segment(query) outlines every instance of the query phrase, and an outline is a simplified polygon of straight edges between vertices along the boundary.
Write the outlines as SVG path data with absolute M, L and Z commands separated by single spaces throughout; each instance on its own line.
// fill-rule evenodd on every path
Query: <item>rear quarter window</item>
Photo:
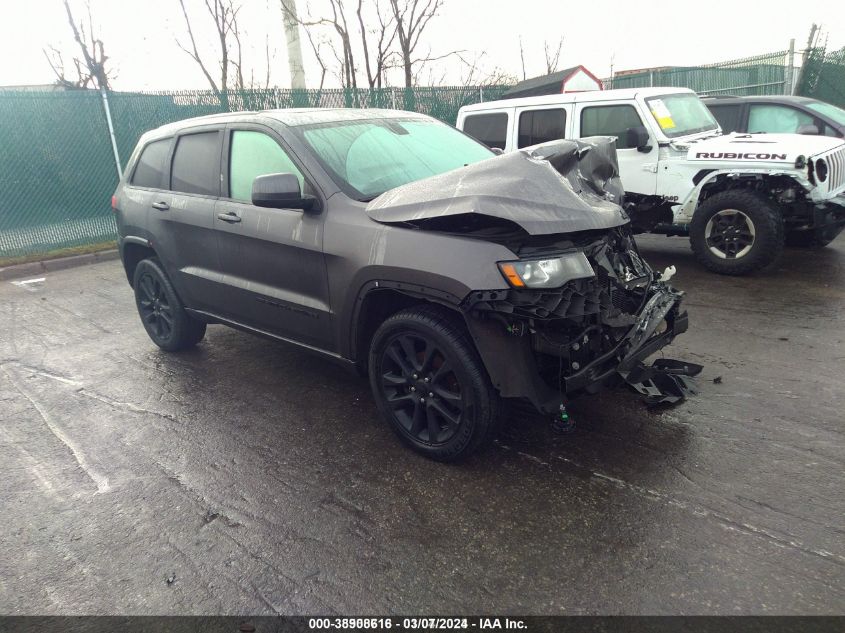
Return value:
M 165 188 L 163 181 L 165 163 L 172 139 L 168 138 L 149 143 L 143 148 L 131 178 L 130 184 L 137 187 L 156 188 Z
M 508 114 L 504 112 L 498 113 L 492 113 L 469 115 L 464 119 L 463 130 L 466 133 L 491 148 L 495 147 L 505 150 L 508 121 Z
M 728 133 L 736 131 L 744 131 L 740 129 L 740 118 L 741 104 L 735 104 L 713 105 L 707 104 L 708 108 L 718 122 L 723 132 Z
M 220 187 L 220 132 L 216 131 L 204 132 L 183 135 L 179 137 L 173 159 L 171 171 L 171 189 L 176 192 L 205 195 L 218 196 Z
M 566 126 L 566 110 L 555 108 L 553 109 L 531 110 L 522 111 L 519 116 L 518 148 L 521 148 L 541 143 L 565 138 Z

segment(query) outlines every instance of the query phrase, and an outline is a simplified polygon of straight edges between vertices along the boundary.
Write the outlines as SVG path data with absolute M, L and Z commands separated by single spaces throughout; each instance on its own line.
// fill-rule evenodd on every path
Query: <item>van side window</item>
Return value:
M 143 149 L 133 173 L 130 184 L 137 187 L 160 188 L 166 188 L 166 184 L 162 184 L 164 167 L 172 138 L 167 138 L 149 143 Z
M 210 131 L 183 135 L 179 137 L 173 159 L 171 171 L 171 189 L 177 192 L 219 196 L 220 174 L 219 131 Z
M 268 135 L 258 131 L 237 130 L 232 133 L 229 165 L 230 173 L 229 186 L 231 199 L 247 202 L 251 202 L 251 197 L 253 181 L 257 176 L 278 173 L 292 173 L 298 177 L 301 189 L 304 184 L 303 175 L 280 145 Z
M 627 149 L 634 146 L 627 144 L 627 129 L 644 125 L 635 108 L 631 105 L 621 104 L 619 105 L 596 106 L 586 107 L 582 110 L 580 136 L 584 137 L 593 136 L 617 136 L 616 149 Z
M 505 150 L 508 121 L 508 113 L 500 112 L 486 114 L 468 115 L 464 121 L 463 131 L 474 138 L 491 148 L 495 147 Z
M 566 111 L 562 109 L 527 110 L 522 112 L 519 117 L 518 148 L 521 148 L 541 143 L 565 138 L 566 122 Z

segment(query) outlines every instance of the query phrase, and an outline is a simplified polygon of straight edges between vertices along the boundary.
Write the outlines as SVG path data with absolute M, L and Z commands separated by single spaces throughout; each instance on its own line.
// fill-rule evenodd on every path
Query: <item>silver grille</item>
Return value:
M 842 147 L 823 157 L 828 166 L 828 174 L 825 184 L 828 191 L 833 194 L 840 194 L 845 187 L 845 147 Z

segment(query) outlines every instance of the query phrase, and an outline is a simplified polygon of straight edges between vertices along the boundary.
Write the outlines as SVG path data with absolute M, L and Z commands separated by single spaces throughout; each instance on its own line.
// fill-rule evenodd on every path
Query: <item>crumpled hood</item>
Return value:
M 690 144 L 686 158 L 693 161 L 724 160 L 751 160 L 794 164 L 798 156 L 811 157 L 843 145 L 843 139 L 814 135 L 782 134 L 750 134 L 732 133 L 702 140 Z
M 425 229 L 425 220 L 474 214 L 512 221 L 531 235 L 564 233 L 617 227 L 629 221 L 621 206 L 623 192 L 619 178 L 614 137 L 592 137 L 587 139 L 554 141 L 492 158 L 387 191 L 370 202 L 365 210 L 372 219 L 385 223 L 414 223 Z

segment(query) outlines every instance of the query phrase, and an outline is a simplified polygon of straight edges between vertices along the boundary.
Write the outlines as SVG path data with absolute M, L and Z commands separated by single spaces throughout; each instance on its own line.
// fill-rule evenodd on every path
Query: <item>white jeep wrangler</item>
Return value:
M 625 206 L 637 231 L 689 236 L 696 258 L 713 272 L 738 275 L 761 268 L 775 261 L 785 244 L 821 247 L 832 241 L 845 225 L 845 140 L 831 137 L 790 134 L 722 134 L 718 124 L 694 91 L 681 88 L 647 88 L 585 92 L 500 100 L 461 107 L 456 126 L 491 147 L 508 151 L 556 139 L 596 136 L 617 136 L 618 163 L 625 192 Z

